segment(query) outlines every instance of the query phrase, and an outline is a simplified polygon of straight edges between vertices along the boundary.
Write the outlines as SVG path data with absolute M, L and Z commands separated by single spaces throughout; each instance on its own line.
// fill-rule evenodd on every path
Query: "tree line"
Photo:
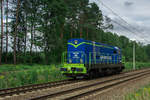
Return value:
M 31 64 L 35 63 L 44 64 L 60 63 L 61 57 L 62 52 L 66 50 L 67 40 L 73 38 L 81 38 L 94 41 L 116 46 L 120 47 L 122 50 L 122 52 L 126 59 L 126 61 L 132 61 L 132 53 L 133 43 L 135 42 L 136 46 L 136 60 L 143 62 L 150 61 L 150 45 L 145 45 L 136 42 L 131 40 L 124 36 L 118 36 L 117 34 L 105 31 L 105 30 L 109 29 L 113 29 L 113 25 L 112 25 L 110 20 L 107 16 L 103 16 L 102 12 L 96 3 L 90 3 L 89 0 L 1 0 L 1 33 L 0 64 L 7 64 L 11 63 L 16 64 L 22 63 L 27 64 Z

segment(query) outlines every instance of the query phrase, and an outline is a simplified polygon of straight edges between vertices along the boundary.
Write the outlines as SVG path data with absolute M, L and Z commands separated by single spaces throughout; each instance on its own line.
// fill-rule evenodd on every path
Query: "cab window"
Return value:
M 115 51 L 112 53 L 117 54 L 117 50 L 113 50 Z

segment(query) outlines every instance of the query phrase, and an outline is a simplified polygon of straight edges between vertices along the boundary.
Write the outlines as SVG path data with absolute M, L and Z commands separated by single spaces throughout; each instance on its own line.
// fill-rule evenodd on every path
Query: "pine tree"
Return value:
M 6 3 L 7 1 L 6 14 L 6 52 L 5 59 L 5 63 L 7 63 L 8 51 L 8 2 L 10 1 L 7 0 Z
M 3 0 L 1 0 L 1 41 L 0 54 L 0 66 L 2 63 L 2 59 L 3 47 Z
M 18 28 L 17 30 L 18 26 L 18 17 L 19 15 L 18 14 L 20 6 L 20 0 L 17 0 L 17 4 L 16 17 L 16 23 L 15 27 L 14 40 L 14 64 L 16 64 L 16 40 L 17 32 Z

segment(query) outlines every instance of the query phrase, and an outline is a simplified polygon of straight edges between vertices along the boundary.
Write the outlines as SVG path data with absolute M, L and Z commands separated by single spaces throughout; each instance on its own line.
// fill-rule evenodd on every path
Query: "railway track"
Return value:
M 97 81 L 97 82 L 90 83 L 84 86 L 80 86 L 70 89 L 64 91 L 60 91 L 55 93 L 47 94 L 49 95 L 44 95 L 30 99 L 31 100 L 44 100 L 49 99 L 47 100 L 51 99 L 50 100 L 54 99 L 59 100 L 65 99 L 66 100 L 74 99 L 78 99 L 84 96 L 86 96 L 92 93 L 99 91 L 102 91 L 100 92 L 104 91 L 104 90 L 120 84 L 125 82 L 140 78 L 141 77 L 143 77 L 147 75 L 150 75 L 150 69 L 145 70 L 147 71 L 138 72 L 133 74 L 127 75 L 120 77 L 109 80 L 108 80 L 101 82 Z
M 33 91 L 45 88 L 56 87 L 57 86 L 69 84 L 76 82 L 80 82 L 82 80 L 76 80 L 68 79 L 70 80 L 66 80 L 54 82 L 50 82 L 41 84 L 37 84 L 29 85 L 19 87 L 4 89 L 0 89 L 0 97 L 9 96 L 13 95 L 14 94 L 24 93 L 30 91 L 31 91 L 35 90 Z
M 71 96 L 70 97 L 66 97 L 65 100 L 70 100 L 82 98 L 95 93 L 98 92 L 102 92 L 100 93 L 107 92 L 104 90 L 110 89 L 116 86 L 129 81 L 137 79 L 141 79 L 141 76 L 143 78 L 148 76 L 148 74 L 150 75 L 150 71 L 149 73 L 142 74 L 140 75 L 134 76 L 136 77 L 125 78 L 125 79 L 110 83 L 110 84 L 102 86 L 103 87 L 98 87 L 93 89 L 89 91 L 84 92 L 80 94 Z
M 91 80 L 68 80 L 53 82 L 46 83 L 42 84 L 38 84 L 25 86 L 13 88 L 5 89 L 0 90 L 0 98 L 7 97 L 5 96 L 10 96 L 10 98 L 14 95 L 25 94 L 26 92 L 30 92 L 35 91 L 35 92 L 43 89 L 48 89 L 46 88 L 50 89 L 53 88 L 60 87 L 64 86 L 64 88 L 67 88 L 68 84 L 69 85 L 76 84 L 76 85 L 72 86 L 72 89 L 68 88 L 68 90 L 56 91 L 50 94 L 44 95 L 39 95 L 39 97 L 32 97 L 31 100 L 35 100 L 40 99 L 38 100 L 45 99 L 46 99 L 50 97 L 52 98 L 55 97 L 53 98 L 60 96 L 64 97 L 66 98 L 67 97 L 69 98 L 68 99 L 75 98 L 77 95 L 75 97 L 71 97 L 71 94 L 69 97 L 67 95 L 66 97 L 65 96 L 65 94 L 74 93 L 76 91 L 90 88 L 91 87 L 96 86 L 100 84 L 103 84 L 113 81 L 120 79 L 122 79 L 124 77 L 128 77 L 134 75 L 138 75 L 139 73 L 143 73 L 150 72 L 150 69 L 143 69 L 141 70 L 137 70 L 126 72 L 124 72 L 120 74 L 106 77 L 102 78 L 95 79 Z M 113 79 L 110 77 L 116 77 L 117 75 L 117 78 L 113 78 Z M 85 84 L 85 83 L 91 83 L 86 85 Z M 103 79 L 104 79 L 104 81 L 99 81 Z M 82 95 L 84 94 L 80 94 L 80 96 Z M 81 84 L 82 82 L 82 85 L 79 85 Z M 78 87 L 76 87 L 77 84 Z M 130 74 L 133 73 L 135 74 Z M 75 83 L 80 83 L 78 84 Z M 37 94 L 36 96 L 38 96 Z M 19 98 L 18 100 L 20 100 Z M 109 79 L 106 79 L 107 78 Z
M 41 89 L 46 88 L 54 87 L 62 85 L 69 84 L 76 82 L 79 82 L 81 80 L 75 80 L 77 81 L 70 79 L 68 80 L 59 81 L 55 82 L 51 82 L 40 84 L 36 84 L 24 86 L 12 88 L 5 89 L 1 89 L 0 92 L 0 97 L 9 96 L 13 95 L 14 94 L 24 93 L 27 92 L 31 91 L 35 90 L 33 91 Z

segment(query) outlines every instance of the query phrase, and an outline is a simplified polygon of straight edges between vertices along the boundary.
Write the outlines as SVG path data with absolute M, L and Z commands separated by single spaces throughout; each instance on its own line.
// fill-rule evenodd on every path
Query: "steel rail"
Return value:
M 53 82 L 44 83 L 40 84 L 36 84 L 28 85 L 19 87 L 4 89 L 0 89 L 0 97 L 11 96 L 15 94 L 26 93 L 27 92 L 34 91 L 47 88 L 56 87 L 58 86 L 70 84 L 83 81 L 84 80 L 77 80 L 70 79 L 66 80 Z M 126 72 L 122 72 L 121 74 L 117 74 L 120 75 L 121 75 L 125 73 L 129 73 L 139 71 L 141 71 L 149 68 L 142 68 L 144 69 L 136 70 L 138 69 L 129 71 Z M 106 78 L 109 77 L 111 76 L 106 76 Z M 112 75 L 115 76 L 116 76 L 116 75 Z M 94 80 L 96 79 L 91 79 Z M 103 78 L 105 78 L 104 76 Z
M 80 95 L 71 96 L 67 98 L 64 99 L 66 100 L 74 100 L 80 98 L 84 96 L 87 96 L 96 92 L 101 91 L 101 92 L 105 90 L 113 87 L 114 86 L 116 86 L 129 81 L 137 79 L 146 75 L 150 74 L 150 71 L 149 73 L 145 73 L 141 75 L 128 79 L 114 83 L 115 84 L 112 84 L 102 87 L 94 89 L 95 90 L 88 91 L 84 93 L 78 94 Z
M 134 77 L 132 76 L 138 75 L 139 78 L 141 76 L 139 74 L 145 75 L 146 72 L 148 72 L 148 74 L 150 74 L 150 70 L 146 70 L 146 71 L 138 72 L 130 75 L 126 75 L 121 77 L 108 80 L 102 82 L 98 82 L 93 84 L 87 85 L 80 87 L 76 87 L 72 89 L 62 91 L 55 93 L 50 94 L 37 97 L 30 99 L 31 100 L 39 100 L 44 99 L 51 98 L 64 95 L 65 94 L 66 94 L 76 91 L 83 89 L 89 88 L 96 85 L 103 84 L 118 80 L 129 77 Z M 134 78 L 136 78 L 135 76 Z M 126 81 L 128 81 L 127 79 Z M 120 83 L 122 83 L 121 81 Z M 83 95 L 82 93 L 81 95 Z M 70 97 L 69 99 L 71 99 Z
M 5 89 L 1 89 L 0 92 L 0 97 L 8 96 L 9 94 L 9 96 L 14 94 L 18 94 L 22 92 L 26 92 L 40 89 L 53 87 L 67 84 L 71 84 L 71 83 L 75 82 L 75 81 L 75 80 L 70 79 L 68 80 L 58 81 L 54 82 L 50 82 L 41 84 L 37 84 L 29 85 L 18 87 Z M 78 80 L 76 81 L 77 82 L 80 80 Z

